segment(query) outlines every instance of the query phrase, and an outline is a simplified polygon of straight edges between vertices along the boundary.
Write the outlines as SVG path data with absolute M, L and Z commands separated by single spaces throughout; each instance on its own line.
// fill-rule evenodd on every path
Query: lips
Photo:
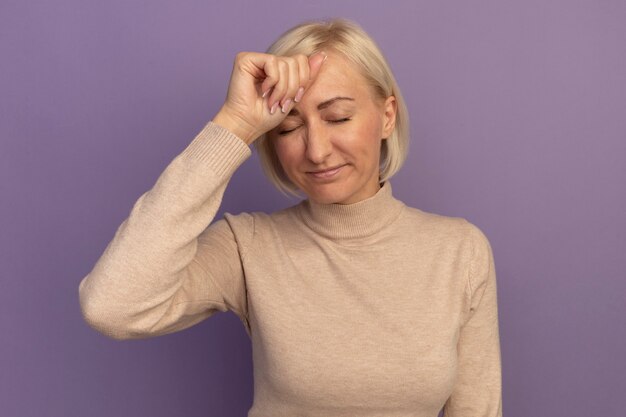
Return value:
M 336 167 L 325 170 L 308 172 L 308 174 L 314 177 L 315 178 L 331 178 L 340 172 L 344 165 L 341 165 Z

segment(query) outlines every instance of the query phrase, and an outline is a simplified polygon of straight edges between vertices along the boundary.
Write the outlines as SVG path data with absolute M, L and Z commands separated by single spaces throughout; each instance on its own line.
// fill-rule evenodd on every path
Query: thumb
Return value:
M 311 81 L 315 79 L 321 67 L 323 62 L 326 60 L 327 56 L 322 50 L 310 56 L 308 60 L 309 64 L 309 80 Z

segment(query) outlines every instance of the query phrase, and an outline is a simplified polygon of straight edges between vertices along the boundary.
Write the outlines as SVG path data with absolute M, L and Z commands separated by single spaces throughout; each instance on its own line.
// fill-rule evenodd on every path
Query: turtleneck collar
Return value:
M 385 181 L 375 195 L 361 201 L 347 205 L 335 203 L 327 204 L 320 204 L 307 199 L 302 201 L 298 206 L 298 211 L 306 225 L 319 234 L 331 239 L 354 239 L 370 236 L 380 231 L 398 217 L 404 206 L 403 202 L 393 197 L 391 184 L 389 181 Z

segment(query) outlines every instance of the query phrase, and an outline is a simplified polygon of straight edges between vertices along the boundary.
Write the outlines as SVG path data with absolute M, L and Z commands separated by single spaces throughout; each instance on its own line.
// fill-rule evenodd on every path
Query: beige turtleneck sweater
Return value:
M 476 226 L 462 218 L 441 216 L 410 207 L 393 197 L 391 183 L 386 181 L 376 195 L 357 203 L 321 205 L 308 200 L 272 214 L 257 212 L 226 215 L 214 222 L 226 186 L 234 171 L 252 154 L 248 145 L 229 131 L 210 121 L 182 153 L 169 164 L 152 188 L 138 199 L 129 216 L 121 225 L 93 269 L 79 284 L 79 297 L 85 320 L 98 331 L 117 339 L 140 338 L 173 332 L 190 326 L 220 311 L 231 310 L 240 318 L 252 342 L 254 373 L 254 402 L 248 417 L 309 416 L 360 416 L 435 417 L 444 405 L 446 417 L 496 417 L 502 415 L 500 350 L 494 261 L 489 241 Z

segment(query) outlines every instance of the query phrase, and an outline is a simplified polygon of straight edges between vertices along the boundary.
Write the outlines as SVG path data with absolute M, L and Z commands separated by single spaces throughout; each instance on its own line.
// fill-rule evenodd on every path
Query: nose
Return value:
M 312 163 L 321 164 L 332 154 L 333 146 L 331 139 L 327 131 L 323 127 L 317 126 L 308 126 L 305 142 L 306 142 L 306 156 Z

